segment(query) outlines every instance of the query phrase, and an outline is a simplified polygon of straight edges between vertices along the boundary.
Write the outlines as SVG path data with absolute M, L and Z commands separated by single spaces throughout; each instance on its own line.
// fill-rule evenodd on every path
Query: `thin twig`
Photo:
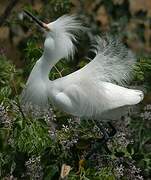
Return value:
M 55 69 L 58 73 L 60 77 L 63 77 L 61 73 L 55 65 L 54 67 Z

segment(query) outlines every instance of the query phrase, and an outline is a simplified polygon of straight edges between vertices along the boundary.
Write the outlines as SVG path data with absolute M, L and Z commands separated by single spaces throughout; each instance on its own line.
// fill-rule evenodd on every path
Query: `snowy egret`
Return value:
M 26 104 L 30 103 L 46 109 L 50 102 L 64 111 L 75 116 L 92 118 L 96 119 L 100 118 L 102 113 L 112 109 L 127 105 L 133 105 L 139 103 L 143 98 L 143 92 L 139 90 L 129 89 L 116 84 L 113 82 L 120 83 L 126 81 L 129 79 L 132 67 L 135 63 L 135 56 L 128 50 L 117 40 L 109 39 L 107 42 L 100 37 L 95 37 L 94 44 L 96 52 L 95 58 L 85 66 L 79 70 L 64 77 L 51 81 L 49 78 L 49 73 L 54 65 L 62 58 L 67 58 L 74 55 L 75 47 L 72 41 L 76 41 L 76 37 L 73 33 L 78 33 L 83 27 L 74 15 L 69 16 L 65 15 L 59 18 L 55 21 L 48 24 L 42 22 L 27 11 L 24 12 L 29 16 L 45 30 L 46 38 L 44 44 L 44 50 L 42 55 L 33 68 L 29 77 L 25 88 L 22 94 L 22 102 Z

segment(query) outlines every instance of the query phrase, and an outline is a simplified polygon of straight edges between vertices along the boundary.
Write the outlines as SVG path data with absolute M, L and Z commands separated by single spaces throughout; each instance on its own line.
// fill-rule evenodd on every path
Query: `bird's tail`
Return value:
M 143 92 L 139 90 L 134 90 L 132 89 L 128 91 L 126 95 L 127 97 L 127 105 L 133 105 L 137 104 L 142 101 L 144 97 L 144 93 Z
M 139 90 L 124 88 L 126 87 L 119 86 L 111 83 L 103 82 L 102 81 L 102 86 L 106 95 L 107 99 L 107 101 L 109 109 L 113 109 L 128 105 L 133 105 L 137 104 L 141 101 L 143 100 L 144 96 L 143 92 Z

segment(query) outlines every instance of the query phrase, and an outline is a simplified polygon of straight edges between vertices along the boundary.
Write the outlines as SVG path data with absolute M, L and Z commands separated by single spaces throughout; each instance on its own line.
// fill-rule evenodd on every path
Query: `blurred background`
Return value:
M 122 37 L 124 43 L 128 45 L 133 51 L 140 55 L 147 56 L 151 53 L 151 0 L 107 0 L 109 1 L 101 0 L 74 0 L 70 1 L 66 0 L 65 1 L 53 0 L 39 0 L 35 1 L 33 0 L 19 1 L 21 0 L 3 1 L 1 0 L 0 3 L 0 45 L 1 53 L 5 52 L 9 58 L 13 60 L 18 67 L 21 63 L 20 57 L 22 54 L 21 49 L 24 44 L 25 47 L 24 41 L 34 34 L 36 37 L 38 32 L 34 24 L 25 17 L 23 13 L 23 9 L 27 9 L 30 10 L 41 19 L 45 21 L 45 22 L 49 22 L 66 13 L 76 13 L 83 18 L 84 23 L 88 25 L 93 33 L 106 32 L 110 32 Z
M 150 179 L 151 175 L 151 134 L 150 130 L 151 126 L 151 0 L 28 0 L 24 1 L 18 0 L 8 0 L 4 1 L 0 0 L 0 179 L 44 179 L 48 180 L 63 179 L 67 178 L 73 180 L 79 179 L 82 180 L 112 180 L 121 179 L 134 180 Z M 93 121 L 86 121 L 80 122 L 79 118 L 74 118 L 55 109 L 50 109 L 46 116 L 39 116 L 32 113 L 26 117 L 19 103 L 19 96 L 23 88 L 33 66 L 42 53 L 44 37 L 43 32 L 27 17 L 23 14 L 24 9 L 28 10 L 41 20 L 47 23 L 52 21 L 65 14 L 77 14 L 85 26 L 89 27 L 88 31 L 80 36 L 79 43 L 76 45 L 78 50 L 73 61 L 67 61 L 61 60 L 52 71 L 50 75 L 50 79 L 55 79 L 72 72 L 82 67 L 89 62 L 88 57 L 94 56 L 89 52 L 90 46 L 90 41 L 93 36 L 100 34 L 112 34 L 113 36 L 120 37 L 123 43 L 137 55 L 137 63 L 134 69 L 134 77 L 130 85 L 141 88 L 145 93 L 145 97 L 143 102 L 124 117 L 122 117 L 122 121 L 113 123 L 117 129 L 118 133 L 107 145 L 112 152 L 107 152 L 105 148 L 98 146 L 99 152 L 93 152 L 93 142 L 97 142 L 100 136 L 99 132 Z M 60 177 L 61 170 L 65 162 L 69 171 L 65 177 Z M 90 159 L 83 160 L 86 154 L 92 151 Z

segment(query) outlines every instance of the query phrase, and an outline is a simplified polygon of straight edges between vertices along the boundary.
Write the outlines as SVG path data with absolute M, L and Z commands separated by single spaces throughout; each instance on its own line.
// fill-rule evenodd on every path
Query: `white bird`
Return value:
M 138 90 L 130 89 L 117 85 L 117 83 L 121 83 L 129 80 L 132 68 L 136 60 L 135 56 L 118 41 L 111 38 L 107 41 L 103 40 L 100 36 L 96 37 L 93 44 L 95 43 L 96 57 L 85 66 L 79 70 L 66 76 L 60 78 L 52 81 L 49 78 L 49 74 L 52 68 L 60 59 L 72 57 L 75 51 L 75 47 L 72 41 L 76 41 L 76 37 L 75 33 L 78 33 L 84 28 L 74 15 L 69 16 L 65 15 L 59 18 L 55 21 L 48 24 L 42 22 L 28 12 L 25 12 L 42 27 L 45 29 L 46 38 L 44 44 L 44 50 L 42 55 L 33 68 L 26 84 L 26 86 L 22 93 L 22 100 L 23 104 L 28 104 L 36 105 L 43 108 L 47 108 L 50 102 L 59 108 L 63 111 L 75 116 L 92 118 L 97 119 L 101 117 L 101 114 L 109 110 L 127 105 L 134 105 L 140 102 L 144 96 L 142 91 Z

